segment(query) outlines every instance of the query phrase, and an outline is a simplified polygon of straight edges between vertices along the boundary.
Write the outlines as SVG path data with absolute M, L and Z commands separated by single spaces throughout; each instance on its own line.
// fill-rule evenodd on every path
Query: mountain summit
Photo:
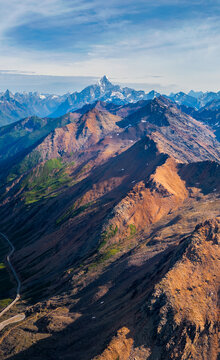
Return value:
M 60 105 L 55 112 L 51 114 L 51 117 L 57 117 L 76 110 L 87 104 L 90 104 L 96 101 L 103 101 L 120 105 L 124 105 L 130 103 L 134 103 L 140 100 L 145 100 L 152 99 L 153 94 L 148 95 L 143 91 L 137 91 L 133 89 L 127 87 L 123 88 L 121 86 L 112 84 L 106 76 L 105 74 L 98 82 L 98 84 L 94 84 L 87 87 L 80 92 L 75 92 L 69 95 L 67 99 L 62 103 Z
M 62 95 L 46 94 L 39 94 L 35 92 L 23 93 L 17 93 L 13 94 L 8 90 L 0 93 L 0 125 L 4 125 L 30 116 L 48 117 L 53 118 L 62 116 L 70 112 L 73 112 L 81 108 L 85 105 L 90 105 L 97 101 L 105 102 L 123 106 L 123 105 L 135 103 L 141 100 L 151 100 L 162 95 L 153 89 L 147 93 L 142 90 L 136 90 L 128 87 L 124 87 L 114 84 L 105 75 L 96 83 L 88 86 L 79 92 L 75 92 Z M 211 104 L 211 110 L 218 109 L 218 102 L 220 99 L 220 92 L 209 92 L 205 93 L 201 92 L 195 92 L 191 90 L 187 95 L 185 92 L 171 93 L 169 96 L 163 95 L 180 106 L 187 106 L 186 112 L 191 114 L 191 109 L 198 110 L 205 107 L 208 103 Z M 215 114 L 211 113 L 211 118 L 216 118 Z
M 99 86 L 103 88 L 103 89 L 107 89 L 112 87 L 113 85 L 109 80 L 105 74 L 98 82 Z

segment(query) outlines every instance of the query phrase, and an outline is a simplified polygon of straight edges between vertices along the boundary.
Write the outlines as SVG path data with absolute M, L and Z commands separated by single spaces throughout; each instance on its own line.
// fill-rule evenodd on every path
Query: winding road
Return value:
M 0 236 L 4 238 L 4 239 L 9 245 L 11 249 L 11 250 L 7 256 L 6 258 L 8 265 L 12 272 L 16 281 L 17 285 L 16 296 L 14 300 L 4 309 L 0 312 L 0 317 L 2 317 L 5 313 L 9 311 L 14 304 L 20 299 L 20 293 L 21 283 L 16 272 L 16 271 L 11 263 L 10 258 L 13 254 L 15 250 L 15 249 L 13 245 L 6 235 L 0 232 Z M 21 314 L 14 316 L 0 323 L 0 331 L 7 325 L 13 323 L 20 321 L 21 321 L 25 318 L 25 314 Z

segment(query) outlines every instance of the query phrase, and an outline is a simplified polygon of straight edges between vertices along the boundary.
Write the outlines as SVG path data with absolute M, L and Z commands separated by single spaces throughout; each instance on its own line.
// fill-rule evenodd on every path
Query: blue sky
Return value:
M 219 63 L 220 53 L 220 0 L 196 0 L 192 1 L 184 0 L 109 0 L 105 3 L 100 0 L 45 0 L 41 2 L 37 0 L 11 0 L 6 4 L 5 0 L 0 0 L 0 91 L 8 87 L 12 90 L 35 90 L 55 92 L 62 92 L 66 86 L 68 91 L 81 88 L 105 74 L 115 83 L 128 84 L 133 87 L 148 90 L 154 89 L 164 92 L 195 89 L 219 91 L 220 79 Z

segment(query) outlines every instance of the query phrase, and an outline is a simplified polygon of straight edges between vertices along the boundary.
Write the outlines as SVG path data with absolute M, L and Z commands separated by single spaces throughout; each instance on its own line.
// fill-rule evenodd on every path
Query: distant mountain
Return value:
M 220 98 L 216 98 L 218 99 L 215 99 L 207 103 L 202 109 L 211 110 L 219 110 L 220 108 Z
M 177 94 L 172 93 L 167 97 L 179 105 L 183 105 L 185 106 L 194 108 L 198 110 L 204 107 L 208 104 L 214 101 L 220 101 L 220 91 L 216 93 L 214 92 L 205 92 L 207 93 L 199 92 L 195 92 L 191 90 L 188 94 L 187 94 L 183 92 L 175 93 Z
M 36 92 L 31 92 L 29 93 L 15 93 L 14 98 L 21 104 L 27 107 L 29 114 L 27 115 L 35 115 L 40 117 L 44 117 L 47 116 L 58 107 L 60 103 L 65 100 L 67 96 L 66 94 L 61 96 L 60 95 L 48 94 L 40 94 Z
M 213 100 L 213 101 L 209 103 L 204 107 L 198 110 L 194 108 L 183 105 L 180 106 L 180 109 L 187 114 L 209 126 L 214 130 L 216 138 L 220 141 L 220 108 L 219 104 L 220 100 Z
M 16 99 L 8 89 L 5 93 L 1 93 L 0 96 L 0 126 L 20 119 L 23 117 L 27 116 L 28 111 L 26 106 L 18 101 Z
M 58 95 L 40 94 L 35 92 L 25 93 L 17 93 L 13 94 L 8 90 L 4 91 L 6 92 L 0 94 L 0 126 L 8 124 L 16 121 L 23 118 L 34 115 L 36 116 L 43 117 L 47 116 L 58 107 L 59 104 L 65 99 L 67 95 L 59 96 Z
M 147 94 L 143 91 L 137 91 L 133 89 L 127 87 L 123 88 L 118 85 L 113 85 L 105 75 L 99 80 L 98 84 L 92 85 L 87 87 L 80 92 L 75 92 L 69 95 L 64 102 L 60 105 L 56 111 L 51 114 L 51 117 L 55 117 L 64 115 L 68 112 L 73 111 L 85 105 L 86 104 L 90 104 L 98 100 L 112 103 L 122 105 L 129 103 L 133 103 L 142 100 L 150 100 L 154 98 L 159 96 L 160 94 L 155 91 L 152 91 Z
M 153 90 L 147 94 L 143 91 L 138 91 L 126 87 L 122 88 L 118 85 L 114 85 L 108 80 L 106 76 L 103 76 L 98 83 L 87 87 L 80 92 L 75 92 L 71 94 L 66 94 L 62 96 L 46 94 L 40 94 L 36 92 L 24 93 L 18 93 L 12 94 L 8 89 L 5 93 L 0 93 L 0 126 L 5 125 L 26 117 L 33 116 L 43 117 L 50 116 L 51 118 L 59 117 L 81 108 L 85 105 L 91 104 L 97 101 L 104 101 L 109 103 L 113 103 L 117 105 L 123 105 L 137 102 L 141 100 L 150 100 L 160 95 L 160 94 Z
M 199 102 L 199 100 L 195 97 L 188 95 L 183 92 L 180 92 L 176 94 L 171 94 L 168 98 L 175 102 L 179 105 L 183 105 L 191 107 L 198 108 L 200 107 Z
M 203 95 L 203 92 L 201 91 L 197 91 L 197 92 L 193 90 L 192 90 L 187 94 L 190 96 L 196 98 L 198 98 Z
M 220 100 L 220 91 L 216 92 L 217 93 L 213 92 L 207 92 L 200 96 L 198 100 L 199 100 L 200 106 L 200 108 L 204 107 L 207 104 L 213 101 L 214 100 Z
M 8 89 L 6 92 L 0 93 L 0 127 L 26 117 L 32 116 L 56 118 L 75 111 L 98 101 L 122 106 L 128 104 L 132 104 L 140 101 L 151 100 L 160 96 L 161 94 L 153 90 L 147 93 L 142 90 L 138 91 L 130 88 L 112 84 L 106 76 L 104 76 L 97 82 L 99 83 L 91 85 L 78 92 L 74 92 L 70 94 L 59 95 L 47 94 L 40 94 L 36 92 L 24 93 L 18 93 L 12 94 Z M 172 93 L 168 96 L 163 95 L 180 106 L 184 105 L 198 110 L 204 107 L 208 104 L 214 108 L 218 107 L 220 99 L 220 92 L 195 92 L 192 90 L 187 94 L 183 92 Z

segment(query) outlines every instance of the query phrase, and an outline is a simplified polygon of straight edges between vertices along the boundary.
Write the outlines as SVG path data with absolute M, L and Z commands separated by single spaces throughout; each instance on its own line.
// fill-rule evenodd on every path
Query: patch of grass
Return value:
M 73 212 L 71 215 L 71 219 L 72 218 L 76 216 L 85 211 L 88 207 L 92 205 L 92 202 L 88 202 L 90 203 L 86 203 L 85 205 L 81 206 L 74 211 Z
M 56 224 L 59 225 L 67 220 L 71 216 L 72 212 L 74 212 L 76 204 L 75 206 L 75 202 L 72 206 L 67 209 L 67 211 L 56 220 Z
M 106 241 L 115 236 L 118 230 L 118 226 L 116 224 L 115 229 L 112 224 L 111 224 L 108 229 L 104 232 L 103 232 L 101 236 L 103 239 L 104 240 Z
M 17 174 L 11 173 L 10 173 L 7 178 L 6 180 L 8 184 L 8 182 L 10 182 L 14 181 L 17 177 Z
M 70 177 L 66 174 L 66 168 L 67 164 L 63 164 L 61 158 L 55 158 L 50 160 L 49 160 L 42 164 L 36 169 L 31 172 L 22 183 L 22 187 L 26 190 L 24 191 L 25 199 L 25 204 L 27 205 L 32 204 L 39 201 L 44 198 L 48 198 L 57 196 L 57 192 L 62 186 L 66 184 L 70 181 Z
M 115 255 L 119 252 L 120 252 L 121 248 L 118 246 L 113 246 L 108 248 L 103 252 L 104 253 L 98 255 L 95 261 L 91 263 L 88 267 L 88 271 L 89 271 L 104 263 Z
M 0 270 L 7 268 L 6 267 L 4 263 L 0 263 Z
M 36 150 L 34 150 L 30 155 L 25 157 L 23 161 L 19 164 L 19 168 L 17 170 L 18 175 L 21 175 L 25 173 L 34 167 L 43 160 L 40 153 Z
M 76 204 L 74 203 L 71 207 L 67 209 L 67 211 L 56 220 L 56 224 L 59 225 L 63 223 L 71 218 L 73 218 L 77 216 L 78 215 L 83 212 L 93 204 L 93 202 L 89 202 L 84 205 L 81 206 L 76 209 Z
M 83 166 L 79 172 L 79 175 L 81 175 L 91 168 L 91 165 L 89 164 L 87 164 Z
M 7 298 L 0 300 L 0 312 L 2 310 L 9 305 L 12 301 L 12 299 L 10 298 Z
M 108 229 L 101 234 L 101 239 L 102 239 L 98 248 L 99 251 L 106 245 L 109 239 L 114 237 L 118 231 L 118 226 L 113 227 L 113 225 L 111 224 Z
M 103 242 L 102 240 L 99 246 L 98 249 L 99 252 L 107 243 L 107 240 L 103 240 Z
M 129 224 L 130 232 L 130 236 L 132 236 L 136 234 L 136 226 L 133 224 Z
M 17 165 L 13 166 L 11 171 L 7 177 L 7 182 L 9 182 L 13 181 L 18 177 L 26 173 L 36 166 L 36 165 L 42 161 L 42 158 L 40 153 L 36 150 L 34 150 L 19 163 Z
M 54 119 L 46 118 L 43 119 L 36 116 L 32 116 L 24 121 L 22 120 L 0 128 L 0 152 L 3 159 L 9 158 L 15 155 L 19 152 L 22 152 L 29 148 L 36 145 L 39 141 L 41 141 L 53 130 L 58 127 L 62 127 L 66 125 L 71 122 L 70 116 L 67 116 Z M 27 167 L 29 160 L 25 159 L 21 166 Z M 36 156 L 37 149 L 32 151 L 36 153 L 32 158 Z M 30 159 L 30 155 L 26 157 Z M 16 168 L 19 169 L 19 164 Z
M 100 262 L 101 263 L 102 263 L 109 259 L 113 256 L 117 254 L 120 250 L 120 248 L 119 247 L 116 247 L 109 249 L 101 255 Z

